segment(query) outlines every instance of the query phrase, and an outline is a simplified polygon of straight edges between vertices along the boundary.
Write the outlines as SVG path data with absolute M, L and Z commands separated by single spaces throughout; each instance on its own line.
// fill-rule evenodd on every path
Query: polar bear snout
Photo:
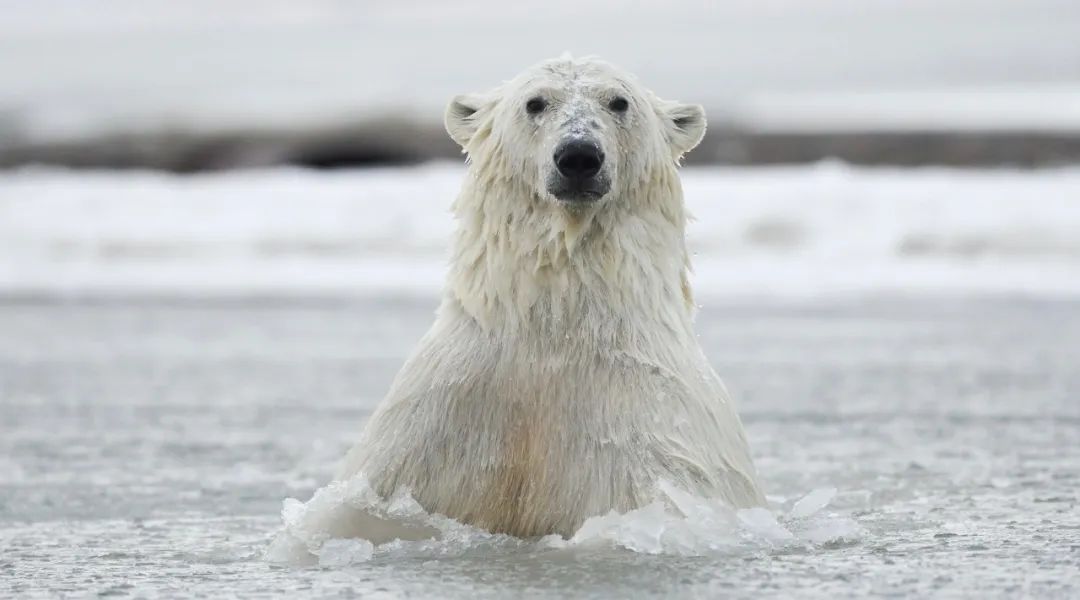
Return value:
M 559 200 L 569 202 L 586 202 L 596 200 L 604 196 L 610 189 L 610 180 L 603 172 L 605 154 L 598 143 L 589 139 L 574 137 L 562 141 L 554 151 L 553 160 L 555 168 L 548 182 L 548 191 Z
M 583 180 L 591 178 L 598 174 L 603 164 L 604 154 L 596 144 L 585 140 L 576 139 L 565 142 L 559 146 L 554 155 L 554 160 L 559 173 L 570 180 Z

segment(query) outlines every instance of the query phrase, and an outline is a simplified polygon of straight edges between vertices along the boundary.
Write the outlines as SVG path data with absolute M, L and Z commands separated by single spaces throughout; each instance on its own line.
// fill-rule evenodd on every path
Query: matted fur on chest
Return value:
M 625 511 L 641 505 L 651 494 L 657 478 L 666 475 L 682 478 L 687 466 L 662 458 L 671 439 L 693 438 L 692 422 L 678 378 L 665 376 L 662 368 L 600 355 L 572 360 L 562 357 L 539 357 L 530 364 L 504 356 L 489 372 L 461 372 L 457 378 L 434 383 L 390 405 L 369 428 L 371 449 L 393 447 L 394 460 L 372 460 L 362 467 L 382 494 L 391 495 L 398 487 L 406 487 L 425 508 L 489 530 L 523 536 L 553 533 L 571 535 L 586 517 L 612 510 Z

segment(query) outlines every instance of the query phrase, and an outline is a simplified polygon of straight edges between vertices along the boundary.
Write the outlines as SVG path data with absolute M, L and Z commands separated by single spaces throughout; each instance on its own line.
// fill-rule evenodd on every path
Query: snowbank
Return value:
M 448 210 L 464 172 L 458 164 L 436 164 L 414 168 L 326 172 L 283 169 L 180 176 L 149 172 L 91 172 L 33 168 L 0 173 L 0 293 L 89 294 L 151 293 L 193 295 L 412 293 L 430 295 L 440 290 L 453 223 Z M 689 230 L 698 295 L 798 296 L 891 291 L 910 293 L 994 293 L 1074 296 L 1080 294 L 1080 170 L 996 171 L 857 169 L 833 163 L 808 167 L 685 169 L 687 203 L 696 218 Z

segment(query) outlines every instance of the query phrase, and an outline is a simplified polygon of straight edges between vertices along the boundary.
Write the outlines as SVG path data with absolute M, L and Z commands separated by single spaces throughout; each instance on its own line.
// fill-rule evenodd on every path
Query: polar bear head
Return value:
M 702 106 L 660 100 L 638 83 L 634 77 L 600 60 L 564 57 L 536 64 L 515 78 L 486 93 L 460 95 L 452 100 L 445 113 L 446 130 L 468 155 L 475 171 L 485 174 L 487 180 L 508 183 L 537 201 L 550 203 L 572 211 L 594 210 L 643 186 L 656 177 L 657 170 L 672 171 L 682 155 L 699 143 L 707 127 Z

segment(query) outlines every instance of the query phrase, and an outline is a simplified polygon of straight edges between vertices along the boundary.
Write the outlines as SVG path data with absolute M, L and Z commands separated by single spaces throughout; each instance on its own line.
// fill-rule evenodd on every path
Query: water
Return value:
M 626 551 L 627 536 L 595 536 L 587 542 L 525 541 L 466 532 L 450 540 L 371 548 L 340 542 L 326 568 L 270 565 L 262 556 L 280 526 L 283 499 L 307 499 L 326 482 L 412 345 L 430 322 L 433 301 L 408 298 L 196 301 L 162 300 L 7 301 L 0 309 L 0 596 L 100 595 L 153 597 L 291 594 L 378 597 L 616 597 L 754 595 L 817 597 L 873 594 L 1074 597 L 1080 592 L 1080 368 L 1080 302 L 976 298 L 907 298 L 892 296 L 858 300 L 765 302 L 707 301 L 698 321 L 702 344 L 740 403 L 759 470 L 781 525 L 794 532 L 794 541 L 771 540 L 763 531 L 771 517 L 716 533 L 685 551 Z M 841 525 L 851 521 L 859 533 L 839 538 L 806 534 L 807 524 Z M 654 522 L 646 515 L 621 523 L 644 527 Z

